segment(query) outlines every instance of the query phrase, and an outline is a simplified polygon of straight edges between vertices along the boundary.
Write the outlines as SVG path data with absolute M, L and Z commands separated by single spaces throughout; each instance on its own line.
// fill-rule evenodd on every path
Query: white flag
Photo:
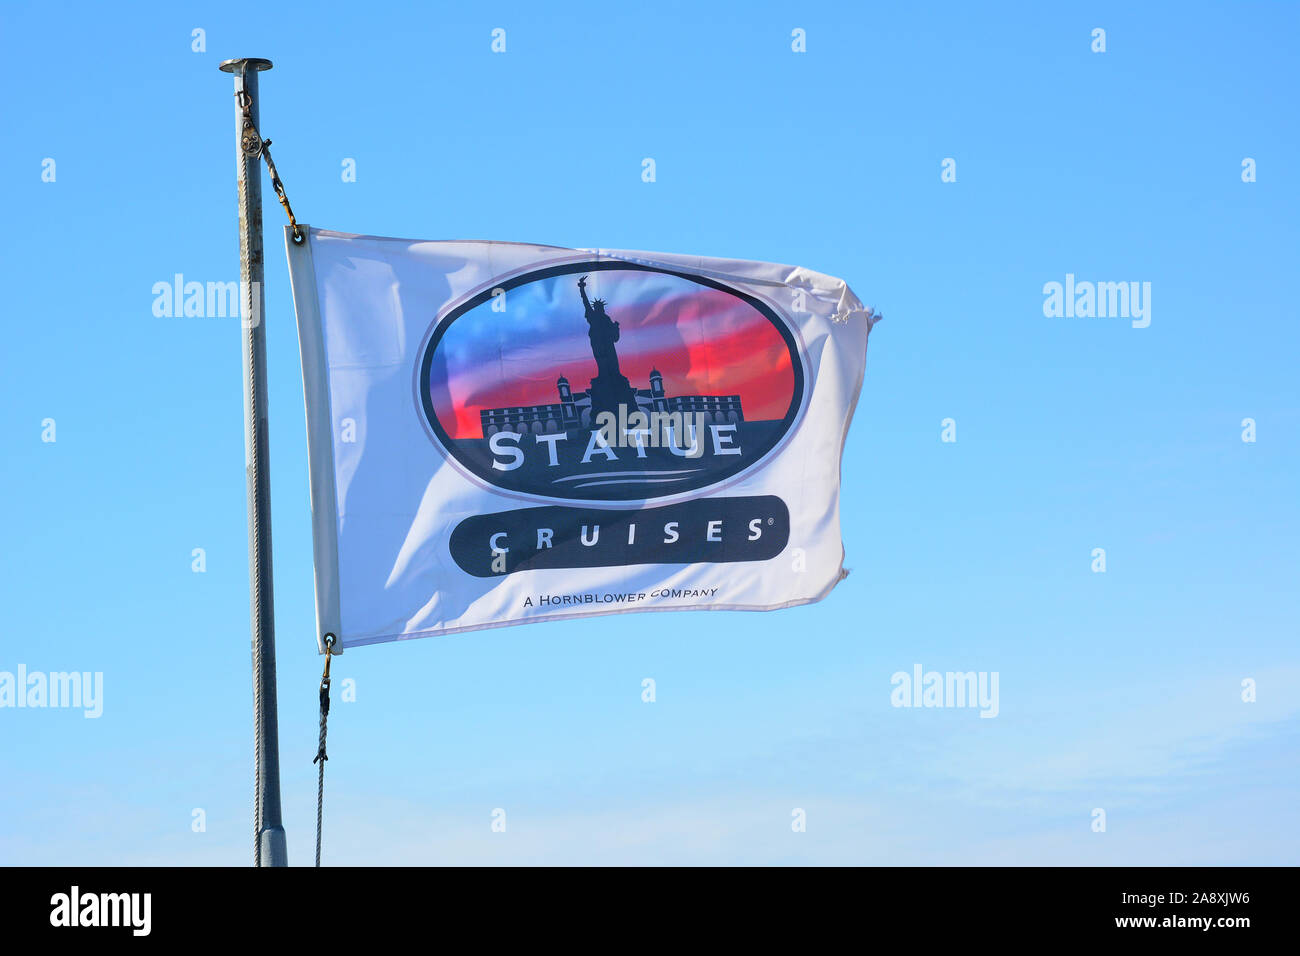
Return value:
M 844 576 L 839 513 L 840 457 L 863 378 L 868 334 L 877 317 L 839 279 L 791 266 L 617 250 L 583 250 L 487 241 L 408 241 L 308 229 L 304 244 L 286 237 L 303 365 L 310 461 L 318 635 L 334 634 L 338 648 L 507 625 L 620 612 L 701 609 L 766 610 L 818 601 Z

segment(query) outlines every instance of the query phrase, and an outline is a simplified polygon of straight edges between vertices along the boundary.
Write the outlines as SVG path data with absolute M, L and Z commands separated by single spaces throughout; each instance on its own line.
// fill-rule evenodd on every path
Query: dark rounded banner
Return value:
M 417 385 L 425 418 L 434 438 L 461 468 L 481 481 L 506 490 L 546 498 L 579 501 L 640 501 L 673 496 L 718 484 L 756 465 L 775 449 L 793 425 L 802 403 L 805 381 L 795 336 L 779 315 L 757 298 L 708 278 L 616 261 L 570 263 L 516 276 L 452 309 L 433 332 L 422 356 Z
M 448 548 L 459 568 L 476 577 L 494 577 L 529 569 L 568 569 L 651 564 L 731 563 L 768 560 L 781 553 L 789 541 L 790 523 L 788 507 L 776 496 L 702 498 L 641 510 L 597 510 L 558 506 L 536 507 L 470 517 L 460 522 L 452 532 Z

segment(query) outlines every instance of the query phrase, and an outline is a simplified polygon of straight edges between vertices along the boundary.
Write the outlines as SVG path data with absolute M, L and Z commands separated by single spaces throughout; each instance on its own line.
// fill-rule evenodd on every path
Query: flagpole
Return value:
M 260 866 L 287 866 L 286 840 L 281 818 L 271 542 L 265 332 L 262 317 L 264 313 L 264 264 L 260 168 L 262 145 L 259 132 L 258 72 L 273 68 L 270 60 L 241 57 L 220 63 L 220 70 L 233 74 L 236 104 L 236 146 L 243 312 L 241 316 L 245 431 L 256 768 L 254 864 Z

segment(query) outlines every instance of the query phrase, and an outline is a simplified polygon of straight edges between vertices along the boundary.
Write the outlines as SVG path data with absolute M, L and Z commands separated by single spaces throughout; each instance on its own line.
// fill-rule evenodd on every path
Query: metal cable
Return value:
M 326 730 L 328 703 L 322 709 L 320 720 L 319 750 L 317 757 L 313 762 L 318 763 L 318 785 L 316 827 L 315 866 L 320 868 L 321 858 L 323 823 L 323 793 L 325 764 L 328 758 L 325 753 Z M 327 695 L 327 690 L 323 689 L 322 693 Z
M 333 647 L 336 641 L 334 634 L 325 634 L 326 659 L 319 692 L 320 706 L 320 722 L 318 752 L 312 762 L 318 764 L 318 784 L 316 830 L 315 866 L 320 868 L 321 858 L 323 823 L 323 795 L 325 764 L 328 759 L 326 751 L 327 721 L 330 705 L 330 667 Z
M 305 239 L 297 222 L 288 198 L 273 161 L 270 152 L 271 140 L 267 139 L 262 142 L 261 154 L 267 165 L 273 188 L 279 201 L 287 214 L 292 230 L 292 237 L 295 244 L 301 244 Z

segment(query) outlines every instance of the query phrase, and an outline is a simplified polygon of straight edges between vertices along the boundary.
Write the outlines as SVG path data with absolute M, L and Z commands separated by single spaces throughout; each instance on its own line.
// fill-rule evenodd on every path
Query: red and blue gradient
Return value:
M 770 320 L 740 297 L 669 274 L 630 270 L 592 271 L 587 282 L 588 297 L 605 299 L 608 315 L 620 324 L 621 338 L 617 345 L 621 371 L 637 389 L 648 387 L 652 367 L 662 373 L 666 395 L 740 395 L 746 420 L 779 420 L 787 414 L 794 392 L 794 373 L 786 341 Z M 558 403 L 557 378 L 567 376 L 574 393 L 586 390 L 596 371 L 577 283 L 580 273 L 544 278 L 507 291 L 503 311 L 493 311 L 493 299 L 478 305 L 452 322 L 439 341 L 430 369 L 429 392 L 439 422 L 453 440 L 481 438 L 480 412 L 485 409 Z

